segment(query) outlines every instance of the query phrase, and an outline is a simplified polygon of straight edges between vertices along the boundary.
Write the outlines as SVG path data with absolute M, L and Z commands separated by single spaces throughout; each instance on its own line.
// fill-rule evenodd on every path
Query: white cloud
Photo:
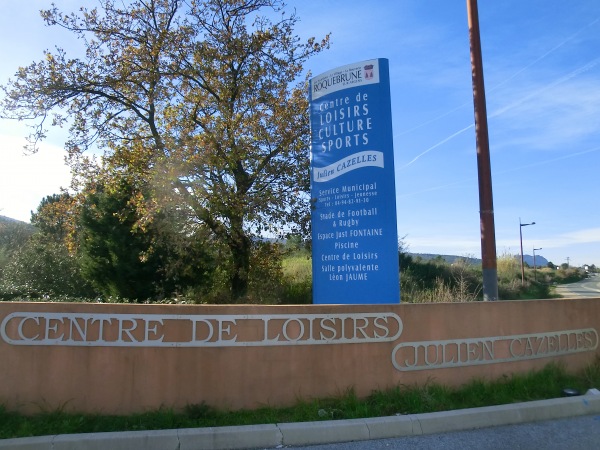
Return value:
M 480 241 L 475 235 L 475 238 L 460 236 L 440 235 L 439 237 L 423 236 L 412 236 L 408 234 L 405 240 L 410 252 L 420 253 L 446 254 L 459 256 L 474 255 L 479 258 L 481 251 Z
M 545 239 L 543 242 L 544 246 L 548 248 L 561 248 L 575 245 L 600 243 L 600 227 L 598 228 L 591 228 L 574 231 L 562 234 L 552 238 L 553 239 Z
M 571 265 L 596 264 L 600 261 L 600 227 L 572 231 L 545 238 L 539 238 L 535 240 L 535 246 L 544 249 L 538 254 L 560 264 L 569 256 L 577 255 L 570 258 Z M 466 236 L 449 233 L 440 233 L 436 236 L 430 235 L 425 236 L 421 235 L 408 234 L 404 240 L 410 252 L 420 253 L 447 254 L 461 256 L 473 256 L 480 259 L 481 251 L 481 244 L 478 235 Z M 507 254 L 518 255 L 520 251 L 520 244 L 518 238 L 502 236 L 496 235 L 496 241 L 497 257 Z M 530 242 L 528 240 L 527 247 L 523 249 L 525 254 L 532 254 Z
M 582 264 L 593 264 L 600 265 L 600 228 L 587 228 L 544 237 L 537 237 L 535 240 L 535 246 L 542 249 L 539 254 L 549 260 L 557 264 L 565 263 L 569 256 L 571 265 L 578 266 Z M 516 255 L 520 253 L 520 244 L 518 238 L 510 238 L 498 239 L 496 243 L 499 254 L 503 253 L 499 249 L 505 249 L 504 253 L 512 254 Z M 532 254 L 531 241 L 530 237 L 524 247 L 524 254 Z
M 38 153 L 31 155 L 23 154 L 24 139 L 0 134 L 0 147 L 2 164 L 0 166 L 0 214 L 5 216 L 24 221 L 29 221 L 31 211 L 36 209 L 40 202 L 45 196 L 60 192 L 60 187 L 68 187 L 71 179 L 69 170 L 64 161 L 64 150 L 57 146 L 45 143 L 41 144 Z
M 560 83 L 541 84 L 533 83 L 521 90 L 501 93 L 498 97 L 503 99 L 503 106 L 497 107 L 493 110 L 490 119 L 501 123 L 503 127 L 502 144 L 521 147 L 527 149 L 561 149 L 571 147 L 580 140 L 593 137 L 598 135 L 597 118 L 600 114 L 600 94 L 597 88 L 597 80 L 571 80 Z M 493 125 L 492 130 L 498 128 Z

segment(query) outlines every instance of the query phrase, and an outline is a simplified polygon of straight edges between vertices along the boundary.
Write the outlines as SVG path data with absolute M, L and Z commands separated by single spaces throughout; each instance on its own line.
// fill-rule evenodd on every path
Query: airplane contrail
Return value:
M 571 35 L 534 60 L 511 75 L 503 81 L 487 89 L 488 92 L 492 92 L 501 87 L 522 73 L 560 48 L 573 39 L 583 31 L 600 21 L 600 16 Z M 404 131 L 397 133 L 398 136 L 404 135 L 443 118 L 460 109 L 468 105 L 472 105 L 472 101 L 468 101 L 442 114 Z

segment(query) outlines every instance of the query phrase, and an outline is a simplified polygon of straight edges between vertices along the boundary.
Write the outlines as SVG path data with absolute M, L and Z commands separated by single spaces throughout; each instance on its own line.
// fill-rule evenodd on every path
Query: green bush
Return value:
M 282 253 L 279 245 L 268 242 L 257 242 L 253 246 L 250 262 L 250 267 L 248 293 L 248 300 L 250 303 L 271 304 L 278 304 L 282 295 L 283 274 L 282 267 Z
M 401 257 L 401 269 L 400 276 L 402 301 L 411 303 L 446 302 L 456 302 L 475 301 L 481 299 L 481 270 L 463 259 L 458 259 L 451 265 L 440 258 L 428 261 L 416 259 Z
M 285 257 L 282 262 L 283 277 L 282 282 L 282 293 L 281 304 L 312 304 L 312 262 L 309 251 L 303 250 L 300 251 L 296 251 Z
M 46 241 L 41 234 L 36 234 L 23 246 L 13 254 L 9 262 L 3 269 L 0 284 L 0 299 L 7 300 L 18 298 L 42 298 L 60 295 L 76 297 L 95 297 L 95 292 L 82 276 L 78 259 L 68 253 L 67 249 L 60 243 Z

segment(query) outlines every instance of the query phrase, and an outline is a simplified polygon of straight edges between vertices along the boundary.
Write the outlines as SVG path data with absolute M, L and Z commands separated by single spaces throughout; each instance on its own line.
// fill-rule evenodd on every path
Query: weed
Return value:
M 224 411 L 216 409 L 204 403 L 187 405 L 181 412 L 167 409 L 127 416 L 106 416 L 69 413 L 60 408 L 55 411 L 44 411 L 36 415 L 28 416 L 11 411 L 0 405 L 0 439 L 41 435 L 95 432 L 185 428 L 297 422 L 323 420 L 375 417 L 403 414 L 412 414 L 504 404 L 560 397 L 565 387 L 573 388 L 583 392 L 590 388 L 600 386 L 600 357 L 577 374 L 569 374 L 562 365 L 551 363 L 541 370 L 523 374 L 506 375 L 494 381 L 476 379 L 458 388 L 452 388 L 434 383 L 430 380 L 423 385 L 413 386 L 399 385 L 386 390 L 375 390 L 367 398 L 359 398 L 353 389 L 349 389 L 333 397 L 308 401 L 300 398 L 293 407 L 279 408 L 267 406 L 253 410 Z

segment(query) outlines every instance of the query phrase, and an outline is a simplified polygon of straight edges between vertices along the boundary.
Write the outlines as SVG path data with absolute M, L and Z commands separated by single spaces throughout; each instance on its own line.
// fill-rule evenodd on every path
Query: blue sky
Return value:
M 561 1 L 555 0 L 479 0 L 479 9 L 490 141 L 497 251 L 498 255 L 519 253 L 519 219 L 537 224 L 523 228 L 524 253 L 531 254 L 532 250 L 557 264 L 600 264 L 600 215 L 598 170 L 600 166 L 600 3 L 596 0 Z M 389 58 L 390 68 L 396 175 L 398 231 L 411 251 L 480 257 L 479 209 L 475 139 L 466 2 L 446 0 L 319 1 L 299 0 L 289 1 L 288 11 L 294 7 L 301 21 L 296 31 L 301 37 L 331 35 L 331 48 L 310 60 L 305 67 L 315 75 L 341 65 L 378 57 Z M 26 221 L 44 196 L 54 193 L 69 182 L 68 170 L 63 164 L 62 143 L 65 137 L 61 131 L 53 131 L 37 156 L 20 157 L 24 129 L 22 124 L 0 120 L 0 214 Z M 76 44 L 63 31 L 45 27 L 36 11 L 49 6 L 50 1 L 34 0 L 24 2 L 0 1 L 0 81 L 3 85 L 18 67 L 40 59 L 43 50 L 58 44 L 69 50 Z M 58 0 L 58 6 L 67 11 L 76 10 L 83 0 Z

